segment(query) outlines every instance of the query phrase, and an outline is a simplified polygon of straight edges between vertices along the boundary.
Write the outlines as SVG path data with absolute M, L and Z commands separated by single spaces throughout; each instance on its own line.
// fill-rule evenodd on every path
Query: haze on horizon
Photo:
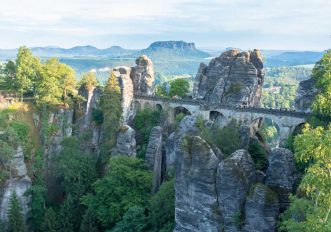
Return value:
M 257 48 L 268 49 L 311 50 L 323 50 L 331 48 L 331 1 L 325 0 L 280 0 L 276 1 L 256 0 L 142 0 L 93 0 L 56 0 L 13 0 L 0 3 L 0 48 L 15 48 L 22 45 L 32 46 L 59 46 L 67 48 L 79 45 L 91 45 L 102 48 L 118 45 L 127 48 L 143 48 L 158 40 L 182 40 L 196 43 L 197 47 L 208 48 L 214 48 L 237 47 L 245 49 Z

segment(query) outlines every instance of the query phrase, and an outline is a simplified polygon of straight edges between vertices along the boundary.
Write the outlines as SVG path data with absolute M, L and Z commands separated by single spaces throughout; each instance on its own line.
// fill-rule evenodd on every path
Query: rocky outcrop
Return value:
M 199 129 L 197 128 L 196 121 L 197 118 L 193 116 L 185 116 L 181 121 L 176 131 L 169 135 L 165 143 L 165 169 L 166 173 L 171 175 L 172 170 L 173 171 L 175 163 L 176 157 L 176 149 L 180 149 L 179 144 L 180 138 L 184 135 L 198 135 L 199 133 Z
M 136 59 L 136 66 L 131 68 L 131 72 L 130 76 L 132 80 L 135 94 L 145 94 L 149 95 L 153 93 L 153 84 L 155 79 L 154 76 L 153 62 L 145 55 L 142 55 Z
M 176 176 L 175 180 L 176 200 L 175 215 L 176 223 L 175 232 L 193 232 L 197 231 L 212 232 L 216 232 L 220 231 L 221 225 L 221 218 L 217 208 L 217 192 L 215 187 L 216 179 L 216 172 L 219 161 L 211 148 L 204 140 L 197 136 L 185 136 L 181 138 L 179 146 L 182 148 L 176 150 Z
M 267 232 L 276 231 L 277 224 L 279 212 L 279 207 L 277 195 L 270 189 L 266 186 L 262 184 L 257 184 L 252 187 L 248 196 L 246 200 L 245 209 L 245 222 L 242 232 Z
M 72 135 L 73 117 L 73 110 L 69 109 L 68 110 L 62 109 L 61 109 L 56 112 L 52 112 L 49 114 L 48 121 L 48 125 L 54 125 L 57 130 L 56 132 L 51 135 L 51 138 L 49 138 L 49 143 L 46 141 L 44 141 L 45 150 L 45 154 L 51 155 L 57 153 L 61 151 L 62 145 L 61 147 L 61 142 L 64 138 Z
M 115 155 L 131 156 L 135 157 L 136 155 L 136 149 L 135 130 L 131 128 L 131 127 L 127 125 L 123 125 L 120 129 L 117 136 L 116 148 L 112 151 L 112 155 L 117 156 Z
M 157 127 L 152 128 L 150 135 L 149 142 L 148 144 L 145 158 L 148 168 L 153 171 L 153 182 L 152 193 L 156 193 L 158 190 L 161 184 L 162 178 L 162 160 L 163 156 L 162 147 L 162 128 L 159 126 L 155 126 Z
M 197 73 L 194 85 L 193 94 L 193 99 L 203 99 L 211 103 L 252 106 L 258 106 L 260 102 L 263 84 L 264 80 L 263 65 L 261 54 L 259 50 L 257 50 L 246 52 L 241 52 L 236 49 L 232 49 L 223 53 L 218 57 L 212 59 L 208 66 L 201 64 Z
M 269 166 L 266 173 L 266 178 L 265 183 L 275 191 L 278 195 L 281 209 L 285 209 L 290 203 L 288 198 L 289 194 L 293 191 L 297 180 L 297 176 L 295 163 L 293 153 L 287 149 L 283 148 L 273 148 L 269 156 Z
M 59 200 L 63 197 L 62 189 L 59 187 L 56 173 L 56 169 L 54 167 L 54 163 L 56 155 L 62 150 L 62 146 L 61 141 L 66 137 L 72 136 L 73 129 L 73 110 L 69 109 L 59 109 L 58 111 L 49 113 L 47 125 L 41 125 L 45 127 L 41 129 L 44 130 L 48 128 L 53 128 L 52 133 L 47 135 L 43 138 L 43 143 L 45 157 L 46 175 L 47 194 L 48 200 L 53 201 Z
M 80 132 L 82 132 L 86 129 L 89 128 L 93 121 L 92 118 L 93 109 L 97 109 L 97 103 L 102 93 L 102 89 L 99 87 L 93 87 L 87 90 L 85 86 L 82 86 L 79 90 L 79 94 L 83 97 L 84 97 L 85 101 L 79 105 L 79 110 L 82 114 L 78 116 L 77 114 L 76 116 L 77 118 L 75 123 L 78 127 Z
M 310 112 L 312 103 L 313 102 L 315 97 L 318 93 L 319 91 L 316 87 L 316 83 L 314 79 L 312 78 L 310 78 L 310 79 L 302 81 L 299 84 L 299 86 L 297 90 L 295 102 L 295 107 L 297 111 L 304 112 Z
M 122 98 L 121 99 L 123 113 L 122 114 L 122 118 L 124 123 L 128 123 L 134 116 L 135 112 L 134 113 L 134 109 L 131 108 L 133 104 L 134 94 L 134 88 L 132 79 L 130 78 L 131 72 L 131 68 L 125 67 L 117 67 L 113 69 L 115 75 L 118 79 L 119 85 L 120 85 Z
M 11 178 L 6 182 L 3 190 L 3 194 L 0 207 L 0 219 L 6 222 L 7 218 L 7 214 L 9 209 L 10 204 L 10 200 L 13 193 L 16 192 L 18 198 L 21 206 L 24 217 L 26 220 L 29 209 L 28 207 L 29 197 L 24 195 L 27 190 L 31 187 L 31 180 L 27 174 L 27 170 L 24 161 L 24 156 L 23 152 L 22 147 L 19 146 L 9 165 L 11 166 Z
M 253 161 L 247 151 L 243 150 L 238 150 L 229 157 L 221 162 L 218 166 L 217 173 L 217 191 L 218 195 L 219 209 L 223 216 L 224 222 L 224 232 L 231 231 L 240 231 L 238 224 L 235 218 L 242 214 L 242 210 L 244 207 L 246 196 L 250 188 L 255 181 L 255 166 Z

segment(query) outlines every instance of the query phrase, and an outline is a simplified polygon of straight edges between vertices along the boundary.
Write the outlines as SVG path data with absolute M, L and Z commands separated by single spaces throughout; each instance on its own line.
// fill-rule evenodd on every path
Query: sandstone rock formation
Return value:
M 86 89 L 83 85 L 79 90 L 79 94 L 83 97 L 84 97 L 86 101 L 85 101 L 81 104 L 80 105 L 80 111 L 82 111 L 82 117 L 76 119 L 76 126 L 77 124 L 80 132 L 81 132 L 90 126 L 93 121 L 92 119 L 92 115 L 93 109 L 96 109 L 97 105 L 97 103 L 102 93 L 102 89 L 98 87 L 93 87 L 90 89 Z
M 211 232 L 216 232 L 220 231 L 221 225 L 220 226 L 221 218 L 217 209 L 217 192 L 215 187 L 216 179 L 216 172 L 219 161 L 209 145 L 204 140 L 197 136 L 182 136 L 179 146 L 182 148 L 176 151 L 176 176 L 175 180 L 176 200 L 175 216 L 176 222 L 175 232 L 196 232 L 200 231 Z
M 193 92 L 193 99 L 203 99 L 211 103 L 252 106 L 258 106 L 260 102 L 263 83 L 264 81 L 263 64 L 260 51 L 255 49 L 254 51 L 242 52 L 236 49 L 232 49 L 223 53 L 218 57 L 211 60 L 208 66 L 201 64 L 196 77 Z
M 154 76 L 153 62 L 145 55 L 142 55 L 136 59 L 136 66 L 131 68 L 131 72 L 130 76 L 132 80 L 135 94 L 145 94 L 149 95 L 152 94 L 153 90 L 153 83 L 155 79 Z
M 117 67 L 113 69 L 115 75 L 118 79 L 119 84 L 121 89 L 122 98 L 121 99 L 123 113 L 122 114 L 123 121 L 124 123 L 128 123 L 133 117 L 135 113 L 133 108 L 132 110 L 132 107 L 131 109 L 134 96 L 134 89 L 133 82 L 130 77 L 131 72 L 131 68 L 125 67 Z
M 269 156 L 269 166 L 266 173 L 266 178 L 265 183 L 275 191 L 278 195 L 281 209 L 285 209 L 289 205 L 289 201 L 288 196 L 294 189 L 297 180 L 297 176 L 295 163 L 293 153 L 287 149 L 283 148 L 273 148 Z
M 9 209 L 10 204 L 10 200 L 13 193 L 16 192 L 18 198 L 21 206 L 24 217 L 26 220 L 29 209 L 28 206 L 29 198 L 23 194 L 31 187 L 31 180 L 27 174 L 27 170 L 24 161 L 24 156 L 23 151 L 21 146 L 19 146 L 9 165 L 11 166 L 11 178 L 6 182 L 3 190 L 3 194 L 0 207 L 0 219 L 6 222 L 7 218 L 7 214 Z
M 162 149 L 162 128 L 159 126 L 155 126 L 157 127 L 152 128 L 150 135 L 149 142 L 148 144 L 145 158 L 148 168 L 153 171 L 153 182 L 152 193 L 156 193 L 158 190 L 161 184 L 162 178 L 162 156 L 163 158 Z
M 61 150 L 62 146 L 61 147 L 61 142 L 64 138 L 72 135 L 73 117 L 73 110 L 69 110 L 61 109 L 56 112 L 51 112 L 49 115 L 48 119 L 48 123 L 49 125 L 53 124 L 57 129 L 56 133 L 51 136 L 50 140 L 50 144 L 43 144 L 46 146 L 45 149 L 45 153 L 49 155 L 57 153 Z
M 252 187 L 248 196 L 246 200 L 245 209 L 245 222 L 242 232 L 267 232 L 276 231 L 277 221 L 278 223 L 279 208 L 277 195 L 270 189 L 266 186 L 262 184 L 257 184 Z
M 121 89 L 122 99 L 122 106 L 123 112 L 122 117 L 124 123 L 128 123 L 134 118 L 135 114 L 135 110 L 133 104 L 134 94 L 147 95 L 151 95 L 153 92 L 153 84 L 155 79 L 154 76 L 153 63 L 147 56 L 143 55 L 136 59 L 136 66 L 130 68 L 125 66 L 121 67 L 117 67 L 113 69 L 115 75 L 118 79 L 119 84 Z
M 247 151 L 243 150 L 238 150 L 229 157 L 221 162 L 218 166 L 217 173 L 217 191 L 218 195 L 219 209 L 223 216 L 224 222 L 224 231 L 240 231 L 236 222 L 234 219 L 240 215 L 245 203 L 246 196 L 250 188 L 255 181 L 255 166 L 253 161 Z
M 310 79 L 302 81 L 299 84 L 299 86 L 297 90 L 295 102 L 295 107 L 297 111 L 306 112 L 310 112 L 311 110 L 311 105 L 315 97 L 318 93 L 319 92 L 317 88 L 316 87 L 316 83 L 314 79 L 312 78 L 310 78 Z
M 119 132 L 117 136 L 116 148 L 112 151 L 112 155 L 116 156 L 117 155 L 131 156 L 135 157 L 136 155 L 136 145 L 135 134 L 135 130 L 130 127 L 131 126 L 126 125 L 122 125 Z

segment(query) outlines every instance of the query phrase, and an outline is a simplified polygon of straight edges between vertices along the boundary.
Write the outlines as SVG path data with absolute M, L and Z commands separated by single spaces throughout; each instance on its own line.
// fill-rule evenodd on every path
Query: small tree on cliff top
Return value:
M 122 115 L 121 96 L 121 90 L 117 78 L 112 71 L 111 74 L 107 81 L 106 85 L 105 85 L 103 94 L 100 101 L 100 104 L 103 115 L 104 120 L 103 124 L 105 139 L 105 149 L 108 150 L 113 147 L 116 141 L 116 134 L 120 125 L 121 115 Z
M 89 91 L 98 84 L 95 73 L 90 71 L 91 72 L 85 73 L 82 74 L 82 78 L 80 82 L 80 85 L 84 87 L 85 89 Z

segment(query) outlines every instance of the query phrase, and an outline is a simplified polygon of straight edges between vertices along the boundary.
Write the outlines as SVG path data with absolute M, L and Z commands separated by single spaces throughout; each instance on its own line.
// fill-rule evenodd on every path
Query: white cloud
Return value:
M 325 0 L 280 0 L 274 1 L 264 0 L 140 0 L 36 0 L 13 0 L 0 3 L 0 30 L 4 30 L 8 33 L 12 32 L 29 32 L 33 31 L 38 34 L 82 36 L 125 35 L 143 34 L 150 35 L 175 34 L 182 33 L 184 38 L 185 33 L 207 33 L 214 32 L 219 34 L 223 32 L 256 32 L 260 34 L 291 36 L 327 36 L 331 34 L 331 1 Z

